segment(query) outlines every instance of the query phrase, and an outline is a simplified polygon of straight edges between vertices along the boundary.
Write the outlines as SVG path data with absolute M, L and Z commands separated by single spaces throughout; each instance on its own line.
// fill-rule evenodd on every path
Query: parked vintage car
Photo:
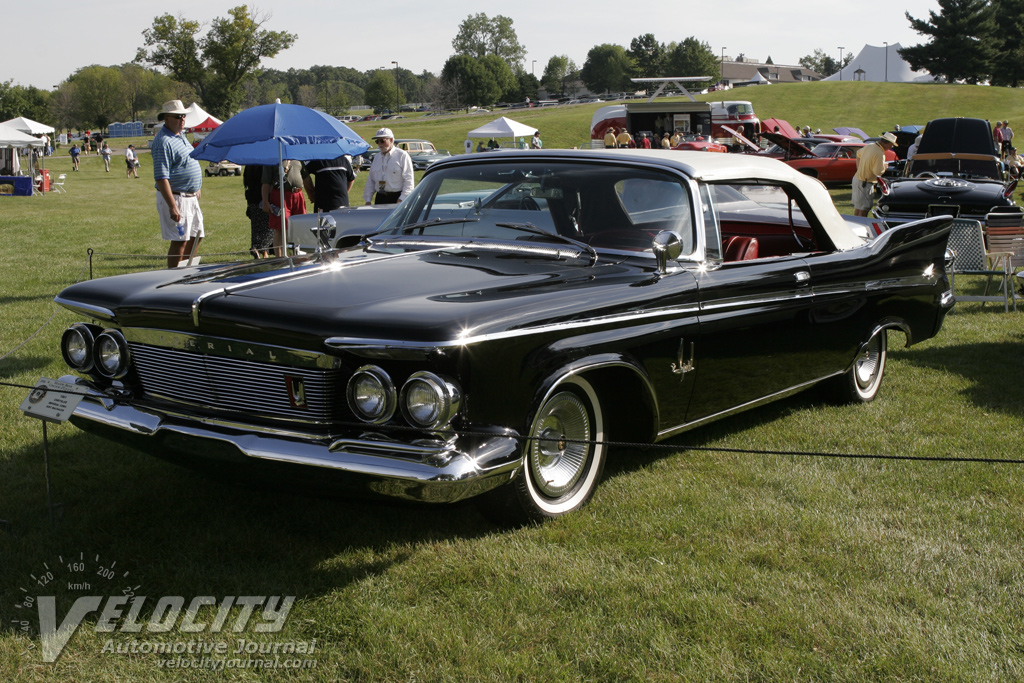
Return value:
M 218 176 L 241 175 L 243 168 L 239 165 L 229 161 L 210 162 L 204 172 L 207 177 Z
M 944 214 L 983 221 L 986 214 L 999 207 L 1016 206 L 1012 196 L 1018 181 L 1008 176 L 995 148 L 988 122 L 982 119 L 960 118 L 945 118 L 931 121 L 927 124 L 915 156 L 907 161 L 903 177 L 879 183 L 881 194 L 874 214 L 891 225 L 916 220 L 928 216 Z
M 431 141 L 419 139 L 395 139 L 395 146 L 408 152 L 415 170 L 419 171 L 424 170 L 440 159 L 451 156 L 447 150 L 437 150 Z M 361 157 L 360 168 L 364 170 L 369 169 L 378 150 L 372 148 Z
M 819 383 L 846 401 L 867 402 L 877 395 L 886 365 L 888 330 L 898 330 L 910 345 L 936 335 L 953 302 L 944 261 L 949 218 L 932 218 L 865 238 L 837 212 L 824 186 L 777 161 L 744 155 L 648 150 L 532 150 L 454 156 L 431 167 L 413 192 L 371 234 L 343 239 L 335 249 L 299 257 L 128 274 L 79 283 L 60 292 L 55 301 L 85 318 L 64 331 L 60 352 L 77 375 L 62 378 L 87 394 L 71 418 L 81 428 L 179 462 L 211 460 L 248 471 L 262 466 L 331 485 L 421 501 L 450 502 L 478 495 L 487 510 L 519 520 L 540 520 L 573 512 L 594 495 L 612 442 L 654 442 Z
M 761 136 L 773 141 L 775 147 L 783 151 L 782 161 L 806 175 L 817 178 L 824 183 L 836 185 L 849 184 L 856 172 L 858 151 L 865 145 L 862 141 L 851 139 L 838 142 L 834 141 L 817 141 L 812 144 L 806 144 L 807 138 L 787 138 L 778 134 L 768 133 Z M 884 154 L 888 164 L 897 161 L 897 156 L 891 149 Z
M 697 134 L 686 134 L 681 140 L 673 149 L 679 151 L 701 151 L 708 152 L 727 153 L 729 150 L 727 146 L 713 139 Z

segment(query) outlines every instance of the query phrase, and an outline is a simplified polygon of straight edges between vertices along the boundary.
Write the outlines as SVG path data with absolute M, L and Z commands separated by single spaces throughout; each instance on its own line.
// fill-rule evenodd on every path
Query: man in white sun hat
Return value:
M 204 235 L 203 215 L 199 205 L 202 182 L 202 172 L 198 161 L 190 156 L 193 148 L 184 136 L 185 116 L 188 112 L 180 100 L 172 100 L 165 103 L 157 118 L 165 123 L 157 132 L 152 143 L 152 160 L 157 193 L 156 202 L 160 221 L 162 238 L 170 243 L 167 258 L 168 268 L 175 268 L 183 258 L 193 254 Z
M 884 174 L 887 166 L 885 154 L 897 144 L 897 138 L 892 132 L 886 132 L 876 141 L 863 146 L 857 153 L 857 169 L 852 182 L 852 202 L 855 216 L 866 217 L 874 203 L 874 189 L 879 177 Z
M 387 128 L 380 128 L 373 138 L 378 147 L 379 153 L 373 158 L 364 189 L 364 200 L 367 205 L 371 204 L 371 199 L 376 192 L 375 204 L 392 204 L 400 202 L 406 198 L 414 187 L 414 171 L 412 162 L 407 152 L 395 146 L 393 132 Z

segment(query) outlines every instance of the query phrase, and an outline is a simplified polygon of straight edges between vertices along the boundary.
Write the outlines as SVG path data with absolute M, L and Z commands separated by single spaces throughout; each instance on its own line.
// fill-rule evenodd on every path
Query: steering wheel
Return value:
M 528 196 L 521 199 L 519 207 L 519 210 L 540 211 L 540 206 L 533 197 L 528 197 Z
M 918 178 L 936 178 L 938 177 L 937 173 L 925 171 L 916 174 L 915 177 Z

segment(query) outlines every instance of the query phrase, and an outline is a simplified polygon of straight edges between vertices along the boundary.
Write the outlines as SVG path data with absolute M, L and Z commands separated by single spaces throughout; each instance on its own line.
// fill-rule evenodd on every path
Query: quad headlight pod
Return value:
M 95 335 L 93 326 L 82 323 L 75 323 L 65 330 L 61 339 L 61 351 L 66 364 L 73 369 L 82 372 L 89 372 L 94 366 L 94 351 Z
M 432 429 L 440 429 L 446 427 L 458 412 L 461 402 L 461 392 L 456 384 L 430 372 L 417 372 L 408 379 L 402 389 L 401 403 L 403 412 L 409 422 L 417 426 Z
M 391 419 L 397 407 L 397 392 L 388 374 L 381 368 L 371 365 L 366 365 L 358 369 L 349 380 L 346 393 L 349 407 L 360 420 L 375 424 L 381 424 Z
M 127 374 L 130 364 L 130 355 L 127 342 L 119 330 L 109 329 L 101 333 L 96 339 L 94 350 L 96 368 L 99 373 L 111 379 L 121 379 Z

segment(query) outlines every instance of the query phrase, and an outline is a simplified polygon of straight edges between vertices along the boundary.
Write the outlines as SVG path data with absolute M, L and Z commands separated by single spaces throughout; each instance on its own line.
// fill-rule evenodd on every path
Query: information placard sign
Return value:
M 40 379 L 19 408 L 28 416 L 51 422 L 61 423 L 67 421 L 83 397 L 79 388 L 71 384 L 47 378 Z

